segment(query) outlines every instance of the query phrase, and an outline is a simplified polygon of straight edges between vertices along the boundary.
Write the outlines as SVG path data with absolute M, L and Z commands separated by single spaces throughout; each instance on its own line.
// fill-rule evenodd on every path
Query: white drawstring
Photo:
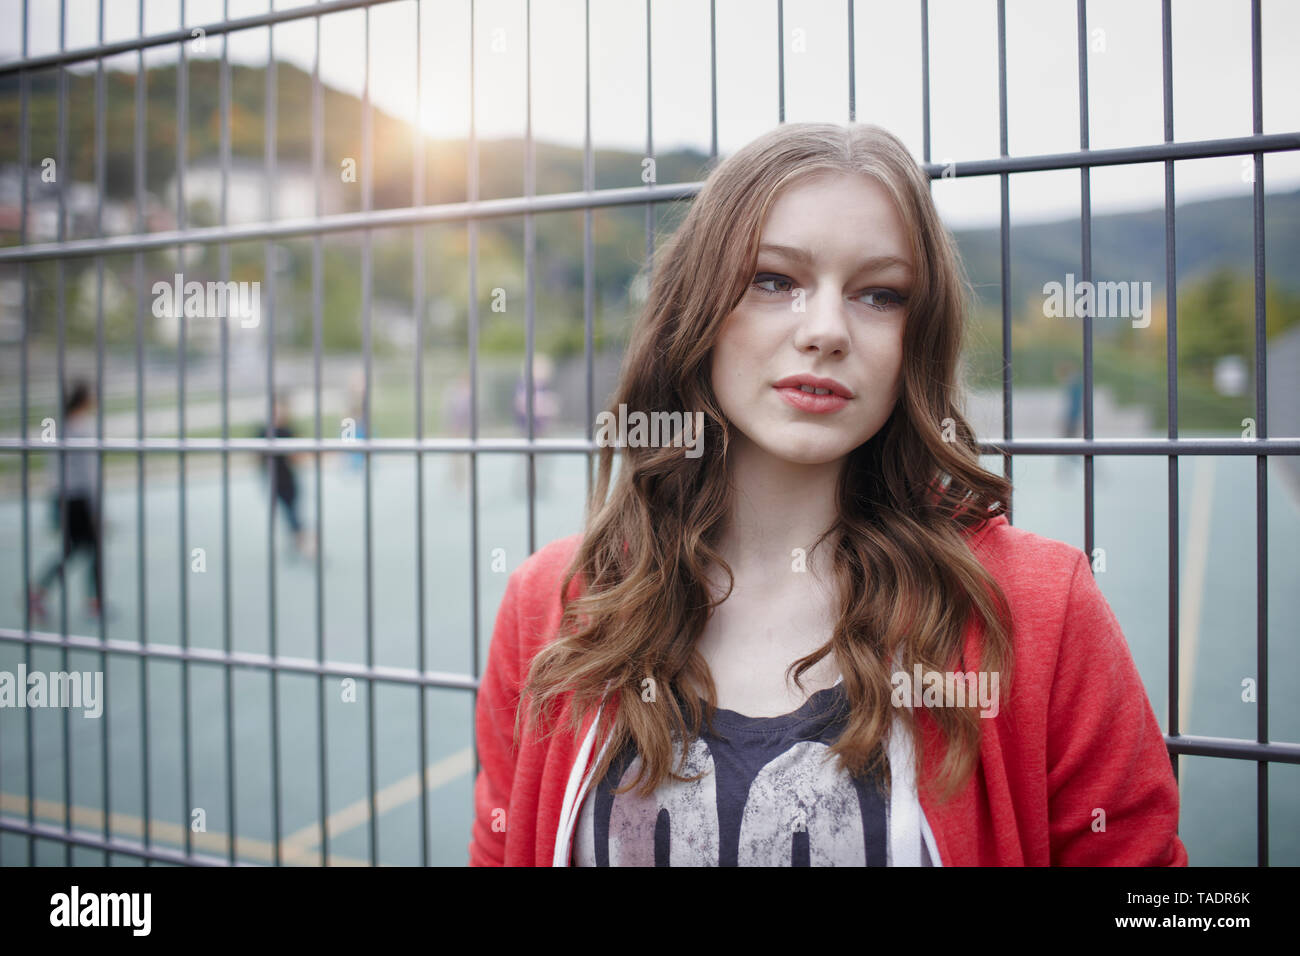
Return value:
M 553 856 L 553 866 L 568 866 L 572 837 L 581 802 L 587 791 L 592 775 L 602 759 L 610 741 L 607 736 L 591 768 L 592 773 L 583 773 L 594 744 L 604 704 L 603 699 L 586 735 L 570 772 L 558 825 Z
M 912 749 L 909 733 L 901 718 L 895 718 L 890 730 L 889 745 L 890 774 L 889 857 L 888 863 L 892 866 L 921 866 L 921 839 L 918 835 L 921 821 L 920 809 L 916 799 Z

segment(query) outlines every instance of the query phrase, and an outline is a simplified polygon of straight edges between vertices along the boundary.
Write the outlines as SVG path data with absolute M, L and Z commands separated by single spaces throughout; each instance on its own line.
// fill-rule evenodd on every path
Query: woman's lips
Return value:
M 818 414 L 829 413 L 840 410 L 850 401 L 844 397 L 833 393 L 825 394 L 817 394 L 804 391 L 798 387 L 775 387 L 776 392 L 789 404 L 800 411 Z

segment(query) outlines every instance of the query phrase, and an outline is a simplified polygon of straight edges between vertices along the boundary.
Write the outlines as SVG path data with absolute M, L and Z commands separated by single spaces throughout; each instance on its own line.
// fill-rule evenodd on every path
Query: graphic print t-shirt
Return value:
M 573 854 L 576 866 L 886 866 L 892 863 L 889 801 L 880 791 L 875 777 L 854 778 L 841 768 L 829 749 L 847 725 L 848 702 L 842 682 L 813 694 L 798 710 L 777 717 L 750 717 L 721 707 L 715 710 L 712 734 L 706 725 L 688 747 L 685 776 L 706 773 L 693 783 L 668 779 L 647 799 L 633 791 L 616 795 L 611 791 L 635 778 L 640 762 L 631 747 L 616 757 L 608 774 L 588 792 L 579 811 Z M 920 865 L 933 865 L 927 844 L 928 825 L 918 805 L 910 817 L 919 823 L 902 835 L 920 844 Z M 914 791 L 899 796 L 915 802 Z

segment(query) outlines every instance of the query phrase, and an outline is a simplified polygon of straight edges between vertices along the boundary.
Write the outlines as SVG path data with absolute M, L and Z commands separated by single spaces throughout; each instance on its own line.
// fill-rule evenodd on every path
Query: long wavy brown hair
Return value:
M 998 673 L 1002 699 L 1010 689 L 1011 623 L 1005 596 L 962 535 L 1007 509 L 1011 488 L 1008 480 L 981 467 L 975 437 L 960 408 L 960 342 L 972 292 L 952 238 L 938 217 L 924 173 L 900 141 L 880 126 L 787 122 L 751 142 L 712 169 L 679 227 L 661 245 L 609 410 L 704 412 L 703 454 L 692 459 L 679 447 L 602 447 L 580 544 L 560 584 L 563 612 L 557 633 L 533 658 L 515 721 L 516 740 L 522 713 L 544 735 L 563 695 L 571 695 L 571 732 L 604 699 L 600 732 L 612 735 L 593 779 L 602 780 L 620 750 L 631 741 L 641 759 L 641 773 L 618 793 L 638 785 L 644 797 L 668 777 L 684 781 L 686 746 L 673 766 L 674 741 L 693 739 L 717 707 L 716 688 L 695 643 L 718 600 L 713 599 L 707 571 L 721 567 L 734 588 L 734 576 L 716 548 L 731 502 L 727 453 L 730 427 L 711 386 L 710 354 L 720 329 L 753 280 L 765 214 L 782 188 L 812 172 L 830 170 L 872 176 L 890 192 L 912 237 L 917 280 L 907 303 L 900 391 L 893 412 L 878 433 L 847 456 L 838 481 L 838 518 L 813 545 L 828 544 L 839 601 L 838 619 L 828 643 L 790 665 L 796 681 L 829 653 L 836 656 L 850 708 L 846 729 L 830 749 L 851 775 L 875 774 L 884 792 L 890 787 L 886 744 L 894 717 L 901 716 L 913 735 L 918 786 L 930 786 L 921 773 L 925 744 L 912 709 L 891 703 L 895 659 L 903 672 L 963 670 L 963 629 L 973 616 L 982 629 L 979 668 Z M 977 764 L 981 717 L 973 706 L 933 708 L 945 744 L 939 787 L 941 800 L 954 794 Z M 644 679 L 655 681 L 654 700 L 643 700 Z M 622 458 L 611 487 L 615 454 Z

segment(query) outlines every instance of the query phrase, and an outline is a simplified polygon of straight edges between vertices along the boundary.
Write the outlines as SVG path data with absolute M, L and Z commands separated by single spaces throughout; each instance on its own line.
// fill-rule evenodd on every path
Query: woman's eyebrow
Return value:
M 759 252 L 766 252 L 784 257 L 790 260 L 806 265 L 811 264 L 813 258 L 810 252 L 802 248 L 776 243 L 762 243 L 759 247 Z M 908 259 L 898 256 L 887 254 L 878 256 L 870 257 L 860 263 L 858 271 L 864 271 L 868 269 L 880 269 L 895 266 L 900 266 L 911 271 L 911 263 Z

